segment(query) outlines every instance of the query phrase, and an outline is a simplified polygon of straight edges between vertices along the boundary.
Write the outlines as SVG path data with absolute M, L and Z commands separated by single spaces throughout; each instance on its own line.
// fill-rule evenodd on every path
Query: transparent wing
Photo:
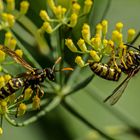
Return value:
M 34 71 L 34 68 L 28 64 L 25 60 L 20 57 L 13 51 L 8 48 L 9 47 L 4 46 L 1 48 L 0 49 L 10 56 L 18 63 L 30 71 Z
M 107 101 L 111 104 L 109 105 L 113 105 L 119 100 L 127 86 L 129 82 L 133 75 L 133 74 L 129 75 L 128 75 L 124 81 L 112 92 L 112 94 L 107 97 L 104 101 L 104 102 L 108 102 Z

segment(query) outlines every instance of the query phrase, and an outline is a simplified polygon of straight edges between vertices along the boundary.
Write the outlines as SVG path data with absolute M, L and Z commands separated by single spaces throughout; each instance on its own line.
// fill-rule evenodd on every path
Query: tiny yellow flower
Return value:
M 32 107 L 34 110 L 39 109 L 40 109 L 40 99 L 36 94 L 33 98 Z
M 95 62 L 99 62 L 100 61 L 100 57 L 98 55 L 96 51 L 92 50 L 90 52 L 90 56 L 92 57 Z
M 65 40 L 65 45 L 73 52 L 77 52 L 78 51 L 72 40 L 73 39 L 69 39 L 69 38 Z
M 100 23 L 96 25 L 96 34 L 99 34 L 101 38 L 102 36 L 102 30 L 103 28 L 102 23 L 101 25 Z
M 58 19 L 62 19 L 62 6 L 60 5 L 56 6 L 58 7 L 54 7 L 54 11 L 55 15 Z
M 10 12 L 11 11 L 15 9 L 15 0 L 6 0 L 7 2 L 7 8 Z
M 42 28 L 43 30 L 50 34 L 51 32 L 52 34 L 53 30 L 49 22 L 44 22 Z
M 5 53 L 4 52 L 0 50 L 0 63 L 2 63 L 5 59 Z
M 49 6 L 51 9 L 52 10 L 54 11 L 55 7 L 55 5 L 54 0 L 47 0 L 47 2 Z
M 122 22 L 118 22 L 116 25 L 116 29 L 118 32 L 122 32 L 123 24 Z
M 22 103 L 21 103 L 18 108 L 17 116 L 23 116 L 25 113 L 27 109 L 27 108 L 26 104 Z
M 82 52 L 87 52 L 87 48 L 84 40 L 80 38 L 77 43 Z
M 77 56 L 75 59 L 75 63 L 79 66 L 82 67 L 86 66 L 85 65 L 84 61 L 83 61 L 81 56 Z
M 136 31 L 134 29 L 130 29 L 128 30 L 127 41 L 128 43 L 132 41 L 134 38 Z
M 33 91 L 29 86 L 26 90 L 25 88 L 24 95 L 24 99 L 26 100 L 30 99 L 31 95 L 32 97 Z
M 101 38 L 99 37 L 94 37 L 96 38 L 92 38 L 90 41 L 91 44 L 94 49 L 99 51 L 101 47 Z
M 84 13 L 86 14 L 90 12 L 91 8 L 93 3 L 92 0 L 85 0 L 84 5 Z
M 8 47 L 12 50 L 14 51 L 16 47 L 17 42 L 16 39 L 11 39 L 9 44 Z
M 50 19 L 50 16 L 49 18 L 47 11 L 43 10 L 40 11 L 40 16 L 42 20 L 47 21 L 51 20 Z
M 20 13 L 22 14 L 26 14 L 29 8 L 29 2 L 27 1 L 22 1 L 20 4 Z
M 3 76 L 6 84 L 7 83 L 9 83 L 7 82 L 11 79 L 11 75 L 7 74 Z
M 7 21 L 10 27 L 12 27 L 13 26 L 15 22 L 15 18 L 12 14 L 8 14 L 7 17 Z
M 72 27 L 76 26 L 77 22 L 78 16 L 77 14 L 73 13 L 70 18 L 70 27 Z
M 23 51 L 21 49 L 17 49 L 16 51 L 15 49 L 15 53 L 20 57 L 24 56 L 23 55 Z
M 7 18 L 8 14 L 6 13 L 1 13 L 1 16 L 2 20 L 6 22 L 7 20 Z
M 7 102 L 3 100 L 3 101 L 0 102 L 0 106 L 1 108 L 2 114 L 5 114 L 7 110 Z
M 102 23 L 102 32 L 104 36 L 107 34 L 108 28 L 108 21 L 107 20 L 103 20 Z
M 0 0 L 0 13 L 2 13 L 4 9 L 3 0 Z
M 116 39 L 116 37 L 121 33 L 116 30 L 115 29 L 112 33 L 112 39 L 115 43 Z
M 0 135 L 2 135 L 3 134 L 3 130 L 0 126 Z
M 10 42 L 12 37 L 12 33 L 11 32 L 7 32 L 5 35 L 4 45 L 8 47 L 9 47 Z
M 81 7 L 76 1 L 72 6 L 72 13 L 74 13 L 78 15 Z

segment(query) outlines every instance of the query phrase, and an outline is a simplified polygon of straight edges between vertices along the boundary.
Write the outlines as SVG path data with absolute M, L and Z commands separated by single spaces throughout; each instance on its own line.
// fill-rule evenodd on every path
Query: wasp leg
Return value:
M 45 92 L 41 89 L 40 85 L 37 85 L 37 89 L 39 90 L 38 93 L 38 97 L 41 98 L 43 97 L 44 93 Z

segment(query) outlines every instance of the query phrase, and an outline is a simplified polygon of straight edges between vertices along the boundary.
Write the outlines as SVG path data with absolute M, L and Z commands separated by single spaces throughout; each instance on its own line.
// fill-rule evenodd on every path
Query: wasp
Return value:
M 121 82 L 119 86 L 113 90 L 112 94 L 107 97 L 104 101 L 105 102 L 109 101 L 111 105 L 114 105 L 120 98 L 124 92 L 124 91 L 126 88 L 131 78 L 137 74 L 139 72 L 140 68 L 140 49 L 137 48 L 131 45 L 127 44 L 125 44 L 129 47 L 131 47 L 137 50 L 138 51 L 134 51 L 128 50 L 125 56 L 124 61 L 122 61 L 121 65 L 119 67 L 123 73 L 127 74 L 127 77 Z
M 40 84 L 47 78 L 52 81 L 53 81 L 55 77 L 54 73 L 59 71 L 72 70 L 74 69 L 70 68 L 63 68 L 60 70 L 55 70 L 55 66 L 60 62 L 61 58 L 61 57 L 58 58 L 54 64 L 52 68 L 46 68 L 42 69 L 34 68 L 23 59 L 17 55 L 14 51 L 10 50 L 8 47 L 4 46 L 0 49 L 1 50 L 10 56 L 18 63 L 28 70 L 27 72 L 20 74 L 15 77 L 11 78 L 5 86 L 0 89 L 0 99 L 4 99 L 14 93 L 21 88 L 24 87 L 25 90 L 27 87 L 31 87 L 34 90 L 36 90 L 36 95 L 38 95 L 40 97 L 44 95 L 44 91 L 41 89 Z

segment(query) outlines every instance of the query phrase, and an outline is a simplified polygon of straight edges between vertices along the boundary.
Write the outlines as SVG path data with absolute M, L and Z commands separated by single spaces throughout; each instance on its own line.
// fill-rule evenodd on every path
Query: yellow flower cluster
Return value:
M 7 28 L 12 28 L 14 26 L 16 18 L 25 14 L 26 14 L 29 8 L 29 3 L 26 1 L 22 1 L 20 4 L 20 8 L 19 15 L 13 13 L 15 12 L 13 12 L 15 9 L 15 0 L 6 0 L 6 4 L 5 6 L 2 0 L 0 0 L 0 14 L 1 18 L 0 25 L 0 30 Z
M 79 3 L 75 1 L 70 3 L 69 8 L 71 10 L 67 10 L 67 8 L 63 7 L 60 5 L 56 5 L 54 1 L 55 0 L 47 0 L 47 3 L 53 14 L 53 18 L 52 16 L 51 18 L 46 10 L 41 10 L 40 12 L 40 16 L 43 21 L 43 24 L 39 30 L 40 33 L 45 33 L 43 32 L 51 33 L 60 27 L 61 25 L 65 25 L 72 28 L 76 26 L 77 24 L 78 18 L 85 14 L 89 13 L 91 9 L 93 2 L 92 0 L 85 0 L 84 2 L 84 6 L 82 9 Z
M 123 31 L 123 23 L 120 22 L 116 23 L 115 29 L 112 32 L 111 40 L 107 38 L 108 28 L 108 22 L 107 20 L 103 20 L 102 22 L 96 25 L 96 29 L 95 34 L 94 36 L 91 36 L 90 27 L 89 25 L 85 23 L 82 28 L 81 35 L 82 33 L 82 38 L 81 38 L 77 41 L 77 45 L 73 43 L 73 40 L 69 38 L 65 40 L 65 44 L 72 52 L 82 54 L 80 55 L 87 54 L 89 55 L 89 59 L 87 63 L 85 63 L 81 56 L 78 55 L 75 59 L 75 62 L 81 67 L 87 66 L 88 64 L 88 62 L 100 62 L 103 57 L 106 56 L 110 58 L 113 57 L 117 57 L 115 56 L 116 52 L 119 58 L 123 57 L 121 56 L 124 55 L 125 55 L 124 50 L 128 49 L 127 48 L 127 46 L 123 44 L 127 43 L 129 44 L 134 38 L 135 34 L 135 30 L 133 29 L 129 29 L 127 35 L 127 41 L 124 41 L 123 38 L 122 29 Z M 123 54 L 121 53 L 123 52 Z

